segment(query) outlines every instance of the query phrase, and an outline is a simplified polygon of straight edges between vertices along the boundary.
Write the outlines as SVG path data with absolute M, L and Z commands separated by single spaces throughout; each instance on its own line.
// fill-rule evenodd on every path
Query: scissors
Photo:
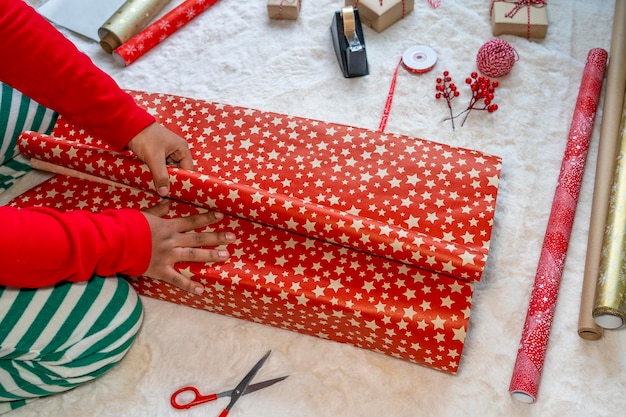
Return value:
M 229 403 L 226 407 L 219 415 L 219 417 L 226 417 L 233 406 L 242 395 L 248 394 L 270 386 L 287 378 L 287 376 L 272 379 L 250 385 L 250 383 L 258 371 L 263 365 L 271 353 L 271 349 L 261 358 L 234 389 L 217 393 L 206 395 L 202 395 L 196 387 L 192 386 L 187 386 L 179 389 L 172 394 L 170 400 L 172 406 L 177 409 L 188 409 L 195 406 L 219 399 L 220 398 L 229 396 L 231 398 Z M 194 398 L 191 401 L 183 403 L 179 402 L 179 397 L 191 392 Z

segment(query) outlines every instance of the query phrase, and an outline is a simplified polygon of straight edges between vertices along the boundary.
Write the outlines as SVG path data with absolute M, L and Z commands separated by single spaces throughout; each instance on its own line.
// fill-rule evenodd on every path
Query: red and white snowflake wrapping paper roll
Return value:
M 185 0 L 185 1 L 160 18 L 117 48 L 113 52 L 113 56 L 116 61 L 125 66 L 130 65 L 149 51 L 192 20 L 207 9 L 217 2 L 217 0 Z
M 514 399 L 527 403 L 532 403 L 536 401 L 560 284 L 572 228 L 588 150 L 601 91 L 608 54 L 604 49 L 594 48 L 589 52 L 583 74 L 555 193 L 544 239 L 533 288 L 509 390 Z

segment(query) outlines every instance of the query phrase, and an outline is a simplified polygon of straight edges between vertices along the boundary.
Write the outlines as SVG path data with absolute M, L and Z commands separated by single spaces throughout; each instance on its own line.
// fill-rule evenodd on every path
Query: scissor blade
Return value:
M 229 411 L 236 402 L 244 393 L 250 384 L 252 380 L 269 356 L 271 352 L 271 349 L 262 357 L 246 375 L 241 381 L 232 391 L 231 399 L 229 403 L 225 409 Z
M 287 378 L 289 376 L 282 376 L 284 377 L 280 377 L 268 380 L 253 384 L 248 386 L 243 394 L 244 395 L 249 394 L 251 393 L 268 387 Z

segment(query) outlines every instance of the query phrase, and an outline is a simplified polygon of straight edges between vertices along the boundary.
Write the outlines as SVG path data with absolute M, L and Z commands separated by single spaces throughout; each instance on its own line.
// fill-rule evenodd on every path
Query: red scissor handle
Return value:
M 199 390 L 192 386 L 188 386 L 179 389 L 172 394 L 170 400 L 172 406 L 177 409 L 188 409 L 194 406 L 208 402 L 216 400 L 219 396 L 216 394 L 204 395 L 200 394 Z M 178 402 L 178 397 L 182 394 L 188 392 L 193 393 L 194 397 L 191 401 L 186 403 L 182 404 Z

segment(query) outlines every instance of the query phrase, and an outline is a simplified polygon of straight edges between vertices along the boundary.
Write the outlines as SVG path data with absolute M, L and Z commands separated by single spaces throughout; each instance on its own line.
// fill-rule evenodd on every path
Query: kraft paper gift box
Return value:
M 238 240 L 227 247 L 232 257 L 225 263 L 177 265 L 183 274 L 206 285 L 206 292 L 200 296 L 188 293 L 168 284 L 145 277 L 130 279 L 140 294 L 151 297 L 353 345 L 447 372 L 457 373 L 468 327 L 474 284 L 480 279 L 487 257 L 500 173 L 500 159 L 480 152 L 407 137 L 297 117 L 169 95 L 131 92 L 138 103 L 149 109 L 161 123 L 188 140 L 197 165 L 195 173 L 170 167 L 172 206 L 171 216 L 183 216 L 209 209 L 225 212 L 225 219 L 206 230 L 233 230 Z M 19 137 L 20 150 L 34 162 L 43 161 L 65 171 L 12 201 L 13 206 L 46 205 L 60 210 L 135 207 L 143 210 L 161 199 L 152 191 L 151 176 L 145 165 L 129 152 L 115 153 L 101 141 L 61 117 L 51 136 L 28 132 Z
M 358 9 L 363 23 L 371 27 L 377 32 L 381 32 L 399 20 L 403 18 L 413 10 L 414 6 L 414 0 L 345 0 L 345 5 L 354 7 Z
M 492 29 L 492 35 L 497 36 L 507 34 L 531 38 L 545 38 L 548 27 L 547 4 L 537 4 L 533 3 L 529 6 L 518 6 L 516 1 L 496 1 L 492 3 L 491 17 Z
M 268 14 L 271 19 L 282 19 L 297 20 L 299 13 L 301 4 L 301 0 L 267 0 L 267 6 Z

